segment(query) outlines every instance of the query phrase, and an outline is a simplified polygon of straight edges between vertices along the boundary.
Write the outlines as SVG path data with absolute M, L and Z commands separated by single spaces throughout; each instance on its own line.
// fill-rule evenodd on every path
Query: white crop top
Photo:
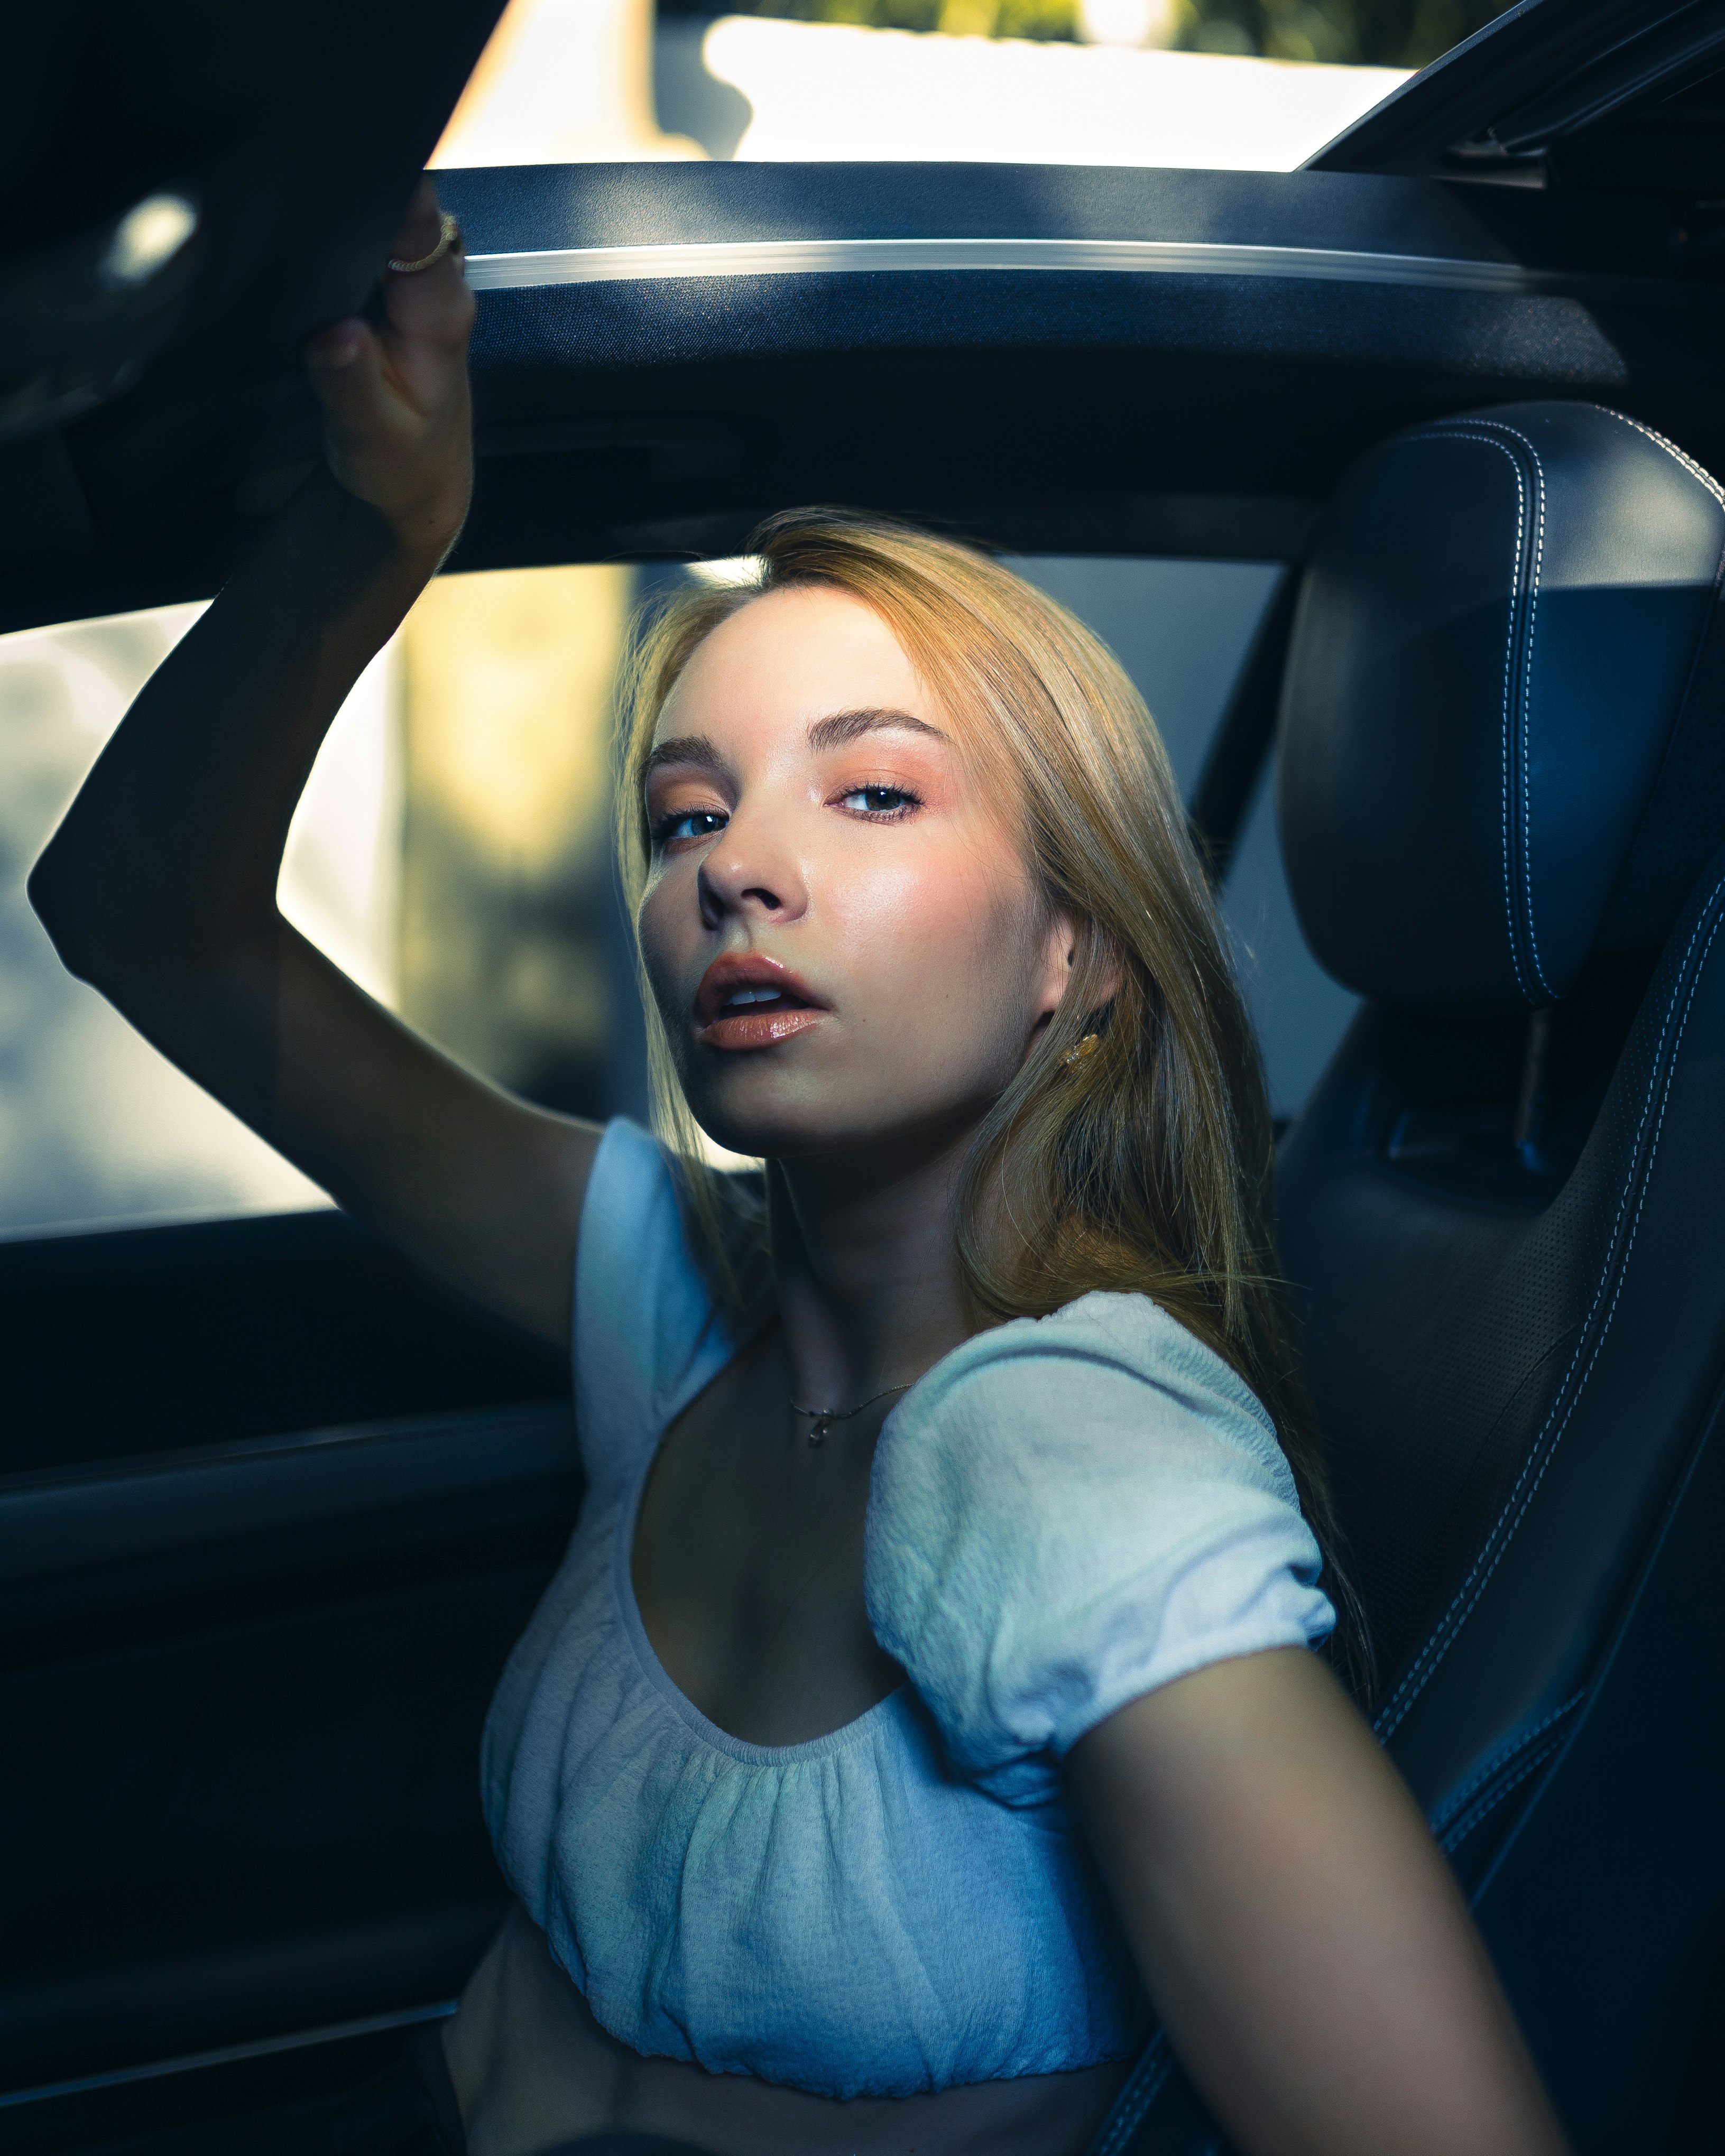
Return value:
M 1128 1701 L 1214 1660 L 1320 1639 L 1333 1621 L 1286 1464 L 1260 1404 L 1222 1361 L 1145 1297 L 1102 1293 L 975 1337 L 931 1369 L 888 1415 L 875 1453 L 865 1537 L 865 1594 L 872 1630 L 911 1680 L 857 1720 L 821 1739 L 778 1748 L 742 1743 L 707 1721 L 671 1682 L 644 1633 L 629 1568 L 639 1496 L 664 1430 L 735 1353 L 685 1241 L 670 1169 L 645 1132 L 617 1122 L 601 1142 L 583 1211 L 577 1267 L 576 1407 L 589 1491 L 567 1558 L 507 1665 L 487 1722 L 483 1772 L 485 1811 L 503 1872 L 605 2029 L 632 2047 L 834 2096 L 893 2095 L 1089 2066 L 1130 2053 L 1147 2030 L 1147 2010 L 1118 1926 L 1063 1799 L 1058 1762 L 1083 1733 Z

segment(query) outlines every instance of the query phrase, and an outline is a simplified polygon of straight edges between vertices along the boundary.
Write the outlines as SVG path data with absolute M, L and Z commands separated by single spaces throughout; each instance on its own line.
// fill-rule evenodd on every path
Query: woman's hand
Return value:
M 459 241 L 442 259 L 422 272 L 385 272 L 381 331 L 357 317 L 337 322 L 312 341 L 307 351 L 308 371 L 326 413 L 326 453 L 330 470 L 343 488 L 382 512 L 409 557 L 439 559 L 454 542 L 466 514 L 472 480 L 471 416 L 465 354 L 476 309 L 465 281 Z M 434 186 L 423 179 L 392 251 L 397 259 L 414 260 L 433 250 L 440 235 L 440 213 Z
M 1071 1786 L 1169 2038 L 1220 2120 L 1250 2156 L 1563 2156 L 1564 2141 L 1453 1879 L 1405 1787 L 1323 1665 L 1305 1650 L 1286 1649 L 1218 1663 L 1132 1702 L 1080 1740 L 1068 1762 Z

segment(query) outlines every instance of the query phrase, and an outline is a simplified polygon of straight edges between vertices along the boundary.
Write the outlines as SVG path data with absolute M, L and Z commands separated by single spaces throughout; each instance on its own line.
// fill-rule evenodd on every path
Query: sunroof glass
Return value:
M 1260 57 L 1286 61 L 1418 69 L 1480 29 L 1513 4 L 1513 0 L 660 0 L 660 15 L 747 14 L 947 34 L 1087 43 Z

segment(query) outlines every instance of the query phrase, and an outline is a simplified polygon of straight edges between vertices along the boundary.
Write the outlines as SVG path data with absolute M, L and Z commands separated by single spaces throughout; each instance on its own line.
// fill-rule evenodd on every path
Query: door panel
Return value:
M 6 1369 L 6 1411 L 0 1421 L 0 1476 L 388 1418 L 567 1397 L 569 1377 L 562 1355 L 441 1291 L 342 1214 L 332 1210 L 0 1244 L 0 1363 Z
M 571 1531 L 580 1489 L 563 1358 L 464 1308 L 336 1214 L 89 1237 L 0 1249 L 0 1332 L 10 1387 L 0 1492 L 0 1724 L 7 1732 L 0 1835 L 17 1859 L 0 1871 L 0 2093 L 436 2003 L 457 1993 L 506 1905 L 478 1806 L 477 1745 L 491 1688 Z
M 34 1786 L 8 1786 L 6 1827 L 39 1854 L 5 1897 L 6 1966 L 0 1993 L 0 2072 L 12 2089 L 285 2033 L 454 1995 L 504 1907 L 478 1815 L 475 1746 L 497 1661 L 530 1609 L 543 1574 L 503 1568 L 488 1575 L 291 1613 L 0 1679 L 8 1723 L 37 1763 Z
M 0 1639 L 14 1639 L 153 1610 L 157 1613 L 270 1594 L 281 1582 L 433 1566 L 477 1543 L 509 1535 L 536 1516 L 539 1503 L 562 1504 L 572 1462 L 568 1409 L 553 1405 L 413 1419 L 212 1445 L 153 1460 L 10 1477 L 0 1488 Z
M 29 1866 L 8 1869 L 1 1912 L 6 1948 L 0 1981 L 0 2088 L 17 2089 L 426 2004 L 456 1994 L 506 1907 L 480 1816 L 476 1769 L 479 1728 L 501 1662 L 545 1582 L 542 1563 L 498 1561 L 457 1578 L 321 1603 L 59 1661 L 0 1678 L 0 1709 L 26 1774 L 8 1774 L 4 1806 L 8 1846 L 32 1851 Z

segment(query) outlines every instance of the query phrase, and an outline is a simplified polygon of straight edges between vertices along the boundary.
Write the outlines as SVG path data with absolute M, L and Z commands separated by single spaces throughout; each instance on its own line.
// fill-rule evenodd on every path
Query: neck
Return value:
M 768 1175 L 773 1274 L 794 1399 L 814 1409 L 846 1409 L 884 1389 L 912 1382 L 977 1329 L 961 1301 L 954 1256 L 954 1197 L 973 1129 L 922 1142 L 773 1163 Z

